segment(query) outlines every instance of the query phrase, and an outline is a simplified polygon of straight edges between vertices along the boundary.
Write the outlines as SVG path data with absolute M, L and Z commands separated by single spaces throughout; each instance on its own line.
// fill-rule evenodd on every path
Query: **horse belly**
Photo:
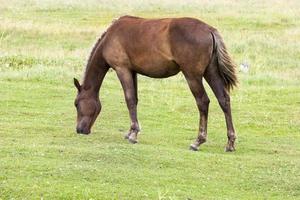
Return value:
M 172 76 L 177 74 L 180 70 L 179 66 L 173 60 L 169 60 L 158 58 L 159 57 L 154 58 L 150 56 L 148 56 L 148 57 L 139 62 L 133 62 L 134 68 L 133 70 L 140 74 L 150 77 L 155 78 L 164 78 Z

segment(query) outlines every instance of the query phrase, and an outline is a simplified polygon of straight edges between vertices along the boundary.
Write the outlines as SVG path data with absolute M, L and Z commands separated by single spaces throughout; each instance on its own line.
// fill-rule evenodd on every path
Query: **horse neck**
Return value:
M 100 88 L 102 84 L 104 78 L 108 70 L 108 68 L 102 56 L 92 55 L 91 54 L 92 58 L 89 61 L 86 67 L 86 69 L 84 77 L 83 86 L 84 90 L 89 91 L 91 91 L 91 93 L 96 95 L 98 96 Z

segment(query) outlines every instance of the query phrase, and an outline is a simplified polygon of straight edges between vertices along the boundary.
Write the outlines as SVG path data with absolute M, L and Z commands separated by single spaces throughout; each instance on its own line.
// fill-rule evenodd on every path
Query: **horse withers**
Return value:
M 228 54 L 222 38 L 216 29 L 197 19 L 191 18 L 180 18 L 146 19 L 130 16 L 123 16 L 113 22 L 97 41 L 91 53 L 87 63 L 82 86 L 74 77 L 74 83 L 78 91 L 75 103 L 77 110 L 77 133 L 89 134 L 92 126 L 101 110 L 101 103 L 99 99 L 99 91 L 103 80 L 109 68 L 115 70 L 122 86 L 131 121 L 131 125 L 128 132 L 125 137 L 132 143 L 136 143 L 138 134 L 140 129 L 137 117 L 138 91 L 137 78 L 137 74 L 141 74 L 149 77 L 158 78 L 165 78 L 175 75 L 180 72 L 184 74 L 191 91 L 196 101 L 200 115 L 199 130 L 198 135 L 194 143 L 190 145 L 190 150 L 198 150 L 199 146 L 206 141 L 207 135 L 207 123 L 209 103 L 210 102 L 203 85 L 202 79 L 204 77 L 216 96 L 225 116 L 227 128 L 227 133 L 228 141 L 226 147 L 226 151 L 235 151 L 234 143 L 236 138 L 231 113 L 230 100 L 229 91 L 237 84 L 236 67 Z

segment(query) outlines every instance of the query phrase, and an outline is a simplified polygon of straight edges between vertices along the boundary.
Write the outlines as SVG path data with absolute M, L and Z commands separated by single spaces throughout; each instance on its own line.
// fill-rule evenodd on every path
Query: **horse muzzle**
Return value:
M 83 134 L 88 135 L 90 132 L 90 130 L 88 130 L 81 128 L 76 128 L 76 132 L 79 134 Z

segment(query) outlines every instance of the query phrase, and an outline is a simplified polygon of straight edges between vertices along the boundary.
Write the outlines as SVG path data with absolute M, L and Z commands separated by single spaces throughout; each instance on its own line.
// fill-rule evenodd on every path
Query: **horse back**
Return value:
M 191 62 L 197 63 L 200 58 L 204 58 L 205 62 L 211 57 L 210 53 L 212 52 L 212 40 L 210 32 L 214 29 L 212 27 L 199 20 L 191 18 L 175 18 L 153 19 L 147 19 L 129 16 L 124 16 L 115 21 L 108 29 L 106 35 L 106 56 L 112 64 L 110 65 L 126 65 L 126 63 L 130 63 L 134 70 L 144 74 L 150 73 L 150 76 L 156 77 L 173 75 L 177 73 L 186 65 Z M 150 71 L 160 71 L 159 74 L 154 74 Z

